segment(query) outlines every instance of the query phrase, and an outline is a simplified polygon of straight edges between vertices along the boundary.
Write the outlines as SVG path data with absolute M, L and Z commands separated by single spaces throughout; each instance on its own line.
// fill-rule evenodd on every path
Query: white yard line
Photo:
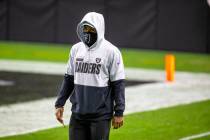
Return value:
M 33 73 L 49 74 L 56 75 L 63 75 L 65 72 L 66 66 L 67 65 L 63 63 L 45 62 L 30 61 L 14 60 L 6 60 L 0 59 L 0 71 L 20 72 Z
M 178 140 L 191 140 L 204 137 L 210 135 L 210 132 L 207 132 L 199 134 L 186 137 L 185 137 Z
M 139 80 L 155 80 L 160 82 L 151 84 L 139 85 L 126 88 L 126 107 L 125 114 L 129 114 L 131 113 L 145 111 L 174 106 L 182 104 L 186 104 L 210 99 L 210 74 L 199 74 L 180 72 L 176 72 L 176 81 L 172 83 L 165 82 L 165 76 L 164 71 L 154 70 L 137 69 L 127 68 L 126 71 L 126 76 L 128 79 Z M 25 133 L 50 127 L 59 126 L 54 116 L 54 106 L 55 98 L 49 98 L 36 101 L 27 102 L 10 105 L 0 106 L 0 118 L 5 118 L 0 120 L 1 127 L 0 128 L 0 136 L 12 135 Z M 63 75 L 65 71 L 65 64 L 59 63 L 37 62 L 26 61 L 22 61 L 0 60 L 0 71 L 13 71 L 24 72 L 37 73 L 48 74 Z M 66 105 L 64 117 L 65 118 L 65 122 L 67 125 L 70 115 L 70 105 L 69 101 Z

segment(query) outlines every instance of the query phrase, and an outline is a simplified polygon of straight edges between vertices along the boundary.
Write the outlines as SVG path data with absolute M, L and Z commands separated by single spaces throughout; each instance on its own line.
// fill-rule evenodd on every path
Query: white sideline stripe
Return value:
M 192 140 L 198 138 L 199 138 L 210 135 L 210 132 L 204 132 L 206 133 L 202 133 L 200 134 L 194 135 L 187 137 L 185 137 L 178 140 Z
M 36 61 L 32 61 L 16 60 L 8 60 L 0 59 L 0 71 L 4 71 L 19 72 L 33 73 L 46 74 L 59 75 L 63 75 L 65 72 L 66 68 L 66 64 L 64 63 L 45 62 Z
M 32 61 L 18 60 L 14 60 L 0 59 L 0 71 L 22 72 L 29 73 L 47 74 L 56 75 L 64 75 L 64 74 L 66 70 L 66 64 L 64 63 L 49 62 L 43 61 Z M 132 80 L 147 80 L 160 81 L 164 82 L 165 80 L 165 72 L 162 70 L 154 70 L 138 68 L 126 68 L 125 70 L 126 74 L 126 78 Z M 175 76 L 175 80 L 180 81 L 186 81 L 186 79 L 192 79 L 195 75 L 203 78 L 206 79 L 205 77 L 209 77 L 210 75 L 205 73 L 200 73 L 180 72 L 176 72 Z
M 64 75 L 64 74 L 66 71 L 66 65 L 65 63 L 61 63 L 41 61 L 34 61 L 16 60 L 12 60 L 0 59 L 0 71 L 22 72 L 29 73 L 49 74 L 54 75 Z M 127 78 L 132 79 L 139 79 L 144 80 L 144 78 L 148 79 L 149 80 L 155 80 L 154 78 L 157 77 L 162 77 L 161 81 L 164 80 L 164 71 L 152 70 L 147 70 L 146 75 L 145 74 L 145 69 L 139 70 L 141 69 L 130 68 L 126 68 L 126 74 Z M 137 78 L 138 76 L 136 75 L 142 75 L 142 77 L 138 78 Z M 161 78 L 157 79 L 156 80 L 161 80 L 159 79 Z

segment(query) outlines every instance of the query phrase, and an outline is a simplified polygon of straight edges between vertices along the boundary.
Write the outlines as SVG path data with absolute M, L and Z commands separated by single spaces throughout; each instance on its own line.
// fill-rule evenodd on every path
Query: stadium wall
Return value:
M 106 32 L 105 37 L 119 47 L 134 48 L 169 50 L 185 51 L 209 53 L 210 51 L 210 7 L 208 7 L 206 0 L 125 0 L 121 1 L 117 0 L 90 0 L 88 1 L 82 0 L 19 0 L 0 0 L 0 40 L 31 41 L 63 43 L 75 43 L 79 41 L 76 34 L 76 26 L 87 11 L 94 11 L 102 13 L 104 15 L 106 24 Z

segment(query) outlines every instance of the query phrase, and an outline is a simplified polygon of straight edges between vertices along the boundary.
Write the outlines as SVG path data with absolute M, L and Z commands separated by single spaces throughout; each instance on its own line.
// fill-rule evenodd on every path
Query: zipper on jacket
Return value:
M 90 53 L 91 51 L 89 47 L 88 52 L 88 62 L 90 62 Z

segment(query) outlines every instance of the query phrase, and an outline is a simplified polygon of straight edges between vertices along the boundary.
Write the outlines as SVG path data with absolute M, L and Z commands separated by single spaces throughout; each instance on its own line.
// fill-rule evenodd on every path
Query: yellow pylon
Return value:
M 166 80 L 169 82 L 171 82 L 175 80 L 175 56 L 171 54 L 167 54 L 165 57 L 165 66 L 166 76 Z

